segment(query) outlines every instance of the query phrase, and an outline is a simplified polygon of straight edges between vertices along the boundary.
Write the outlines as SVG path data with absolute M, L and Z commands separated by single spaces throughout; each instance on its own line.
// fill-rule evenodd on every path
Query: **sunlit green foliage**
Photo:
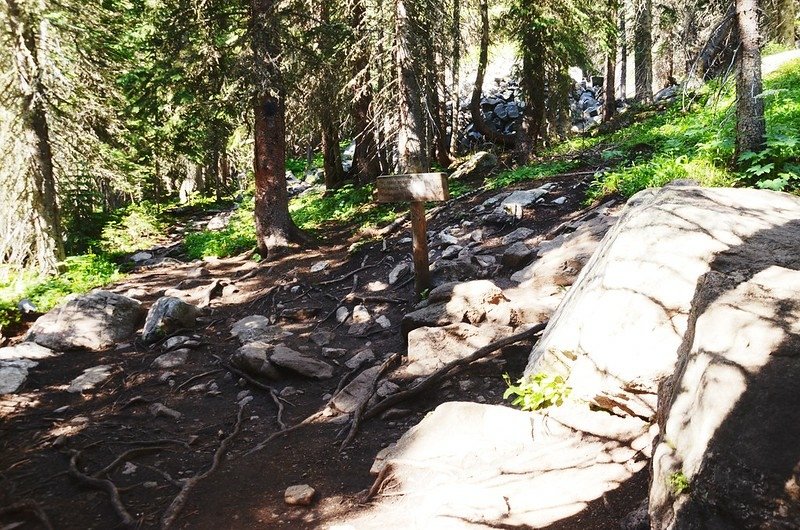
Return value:
M 519 379 L 515 385 L 508 374 L 502 375 L 508 387 L 503 396 L 504 399 L 512 398 L 512 405 L 519 406 L 522 410 L 533 411 L 553 406 L 560 406 L 569 395 L 571 391 L 562 376 L 541 372 Z
M 487 178 L 485 184 L 488 189 L 495 189 L 522 182 L 540 179 L 568 172 L 580 165 L 577 161 L 569 160 L 565 161 L 558 160 L 554 161 L 545 161 L 531 165 L 519 167 L 515 169 L 502 172 L 498 175 Z
M 228 257 L 254 248 L 256 244 L 256 238 L 253 220 L 253 201 L 252 197 L 240 204 L 231 217 L 229 223 L 223 230 L 205 230 L 191 233 L 186 236 L 184 246 L 188 257 L 192 259 L 201 259 L 208 256 L 220 257 Z
M 341 224 L 354 224 L 362 227 L 373 226 L 392 221 L 397 211 L 397 206 L 384 204 L 377 205 L 372 198 L 374 186 L 370 184 L 360 187 L 356 187 L 350 183 L 338 189 L 326 194 L 319 192 L 306 194 L 290 201 L 289 210 L 295 223 L 302 229 L 309 230 L 315 230 L 332 223 Z

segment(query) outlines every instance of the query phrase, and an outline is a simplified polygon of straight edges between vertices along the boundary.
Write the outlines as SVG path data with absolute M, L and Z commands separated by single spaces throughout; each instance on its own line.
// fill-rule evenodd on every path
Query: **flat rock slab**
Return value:
M 643 469 L 646 462 L 637 459 L 638 450 L 647 450 L 651 436 L 644 421 L 618 418 L 605 413 L 592 413 L 584 406 L 551 410 L 551 416 L 523 412 L 505 407 L 456 402 L 441 404 L 393 445 L 380 453 L 372 470 L 392 491 L 403 494 L 377 498 L 373 507 L 337 522 L 361 529 L 396 528 L 542 528 L 577 514 Z M 576 429 L 572 424 L 586 424 L 587 430 Z
M 301 506 L 307 506 L 311 504 L 316 493 L 315 489 L 305 484 L 301 485 L 296 485 L 288 487 L 285 491 L 284 498 L 286 504 L 292 506 L 296 505 Z
M 136 330 L 141 320 L 143 309 L 139 301 L 108 291 L 98 290 L 86 295 L 77 297 L 55 308 L 38 319 L 31 328 L 26 336 L 27 340 L 48 348 L 59 351 L 82 349 L 97 351 L 108 349 L 129 338 Z
M 0 348 L 0 361 L 11 361 L 24 359 L 35 360 L 43 359 L 59 355 L 60 353 L 40 345 L 33 342 L 23 342 L 13 346 Z
M 27 379 L 29 369 L 37 366 L 37 362 L 25 359 L 17 359 L 15 360 L 8 360 L 0 361 L 0 394 L 8 394 L 17 392 Z
M 333 377 L 334 370 L 332 366 L 318 359 L 314 356 L 310 354 L 296 351 L 282 344 L 278 344 L 274 348 L 272 353 L 269 358 L 271 362 L 278 366 L 298 373 L 304 376 L 316 379 L 327 379 Z
M 514 333 L 511 327 L 487 325 L 479 327 L 464 323 L 459 323 L 441 327 L 424 327 L 413 330 L 408 337 L 408 364 L 405 369 L 410 375 L 419 376 L 429 375 L 450 362 L 470 355 L 480 348 L 504 337 Z
M 577 397 L 616 413 L 655 417 L 658 383 L 673 373 L 699 279 L 709 270 L 734 271 L 744 278 L 774 264 L 800 269 L 800 199 L 787 194 L 763 190 L 685 187 L 670 186 L 662 189 L 642 191 L 630 200 L 616 225 L 609 231 L 551 319 L 549 325 L 531 353 L 526 373 L 545 371 L 565 374 Z
M 159 369 L 166 369 L 175 368 L 183 365 L 187 362 L 190 350 L 185 348 L 181 348 L 158 356 L 153 362 L 153 367 Z
M 67 391 L 71 393 L 82 393 L 82 392 L 94 389 L 97 385 L 103 382 L 112 375 L 112 366 L 108 365 L 100 365 L 86 369 L 82 374 L 74 379 L 70 384 Z
M 269 357 L 273 350 L 272 345 L 262 341 L 254 341 L 246 344 L 239 348 L 231 357 L 232 364 L 237 367 L 252 375 L 259 376 L 264 376 L 276 380 L 281 377 L 276 367 L 270 362 Z
M 674 377 L 663 388 L 660 401 L 665 409 L 659 411 L 659 421 L 663 434 L 654 454 L 649 506 L 653 528 L 794 528 L 800 520 L 800 476 L 797 465 L 800 428 L 800 310 L 797 297 L 800 292 L 800 272 L 780 267 L 770 267 L 743 282 L 740 275 L 712 272 L 704 277 L 694 301 L 687 340 L 679 353 L 679 366 Z M 681 475 L 688 486 L 688 491 L 678 492 L 669 482 Z
M 286 331 L 275 325 L 272 325 L 267 317 L 262 315 L 252 315 L 241 319 L 234 324 L 231 329 L 231 334 L 235 336 L 239 339 L 240 343 L 245 344 L 252 341 L 275 342 L 280 341 L 293 336 L 293 333 Z

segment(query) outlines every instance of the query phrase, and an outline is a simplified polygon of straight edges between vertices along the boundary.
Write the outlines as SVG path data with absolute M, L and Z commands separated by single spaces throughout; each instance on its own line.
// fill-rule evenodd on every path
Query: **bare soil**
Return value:
M 236 423 L 238 394 L 248 388 L 255 399 L 245 407 L 240 433 L 232 438 L 219 467 L 192 489 L 174 527 L 207 529 L 286 528 L 318 528 L 342 513 L 361 509 L 358 495 L 373 483 L 369 470 L 377 451 L 394 441 L 444 400 L 467 400 L 503 404 L 503 373 L 520 374 L 531 346 L 523 343 L 503 350 L 500 362 L 479 363 L 442 387 L 404 405 L 409 414 L 395 419 L 375 419 L 365 423 L 350 448 L 338 451 L 348 425 L 329 423 L 300 428 L 271 442 L 261 452 L 246 453 L 278 429 L 275 403 L 270 395 L 223 369 L 215 356 L 225 359 L 240 345 L 228 332 L 236 320 L 256 313 L 273 317 L 290 308 L 314 309 L 317 314 L 296 320 L 280 319 L 278 323 L 296 335 L 285 342 L 294 349 L 318 353 L 321 349 L 307 338 L 314 329 L 334 331 L 337 338 L 328 346 L 347 349 L 349 355 L 367 345 L 380 355 L 406 351 L 398 326 L 404 313 L 414 306 L 413 282 L 375 293 L 397 301 L 367 304 L 374 315 L 385 314 L 395 326 L 385 331 L 375 324 L 364 336 L 352 337 L 333 317 L 319 323 L 353 287 L 353 277 L 320 286 L 320 282 L 336 279 L 364 266 L 379 265 L 358 272 L 357 293 L 367 294 L 369 282 L 386 282 L 390 270 L 410 253 L 410 244 L 398 242 L 408 236 L 408 226 L 349 255 L 348 247 L 362 235 L 346 240 L 342 231 L 323 233 L 319 248 L 301 250 L 274 263 L 257 264 L 242 257 L 204 262 L 213 279 L 229 280 L 238 286 L 239 292 L 213 299 L 199 326 L 187 333 L 198 336 L 203 346 L 193 351 L 187 364 L 176 369 L 172 385 L 160 378 L 163 372 L 150 366 L 161 350 L 144 346 L 136 340 L 106 352 L 71 352 L 39 362 L 20 393 L 0 398 L 0 528 L 47 528 L 31 507 L 38 506 L 55 529 L 106 529 L 121 526 L 107 491 L 86 487 L 69 474 L 69 457 L 79 451 L 79 468 L 88 475 L 102 469 L 127 450 L 147 449 L 124 460 L 107 475 L 139 528 L 154 528 L 179 491 L 179 481 L 206 472 L 222 439 L 230 435 Z M 549 199 L 566 196 L 564 205 L 540 204 L 518 224 L 492 228 L 484 246 L 498 246 L 500 237 L 523 225 L 545 235 L 580 211 L 587 180 L 561 179 Z M 289 385 L 299 392 L 285 399 L 284 421 L 291 426 L 321 409 L 347 372 L 345 357 L 329 359 L 338 366 L 334 378 L 320 382 L 286 374 L 280 382 L 263 381 L 279 392 Z M 646 496 L 647 477 L 643 475 L 557 528 L 618 528 L 620 520 Z M 176 263 L 134 272 L 112 290 L 145 289 L 149 306 L 164 289 L 176 286 L 197 264 Z M 66 393 L 66 385 L 87 368 L 101 364 L 114 365 L 114 375 L 94 391 L 81 395 Z M 496 193 L 486 191 L 455 202 L 430 221 L 429 229 L 437 231 L 471 217 L 467 209 Z M 282 500 L 286 486 L 308 483 L 318 491 L 312 507 L 289 507 Z M 151 416 L 148 406 L 159 402 L 182 413 L 181 420 Z M 189 392 L 193 385 L 215 381 L 218 392 Z M 513 271 L 501 270 L 492 279 L 503 287 Z M 330 262 L 328 269 L 312 274 L 309 267 L 323 259 Z

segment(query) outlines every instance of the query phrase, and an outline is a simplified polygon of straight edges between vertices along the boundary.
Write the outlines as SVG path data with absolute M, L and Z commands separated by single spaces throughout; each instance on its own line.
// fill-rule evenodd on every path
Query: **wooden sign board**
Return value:
M 381 176 L 377 178 L 375 198 L 378 203 L 407 202 L 445 201 L 450 198 L 447 177 L 446 173 L 420 173 L 414 174 Z

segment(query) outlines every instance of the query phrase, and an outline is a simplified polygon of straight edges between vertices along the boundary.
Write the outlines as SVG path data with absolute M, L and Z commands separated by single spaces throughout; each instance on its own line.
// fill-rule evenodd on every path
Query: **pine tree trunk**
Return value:
M 450 146 L 450 157 L 455 159 L 458 155 L 458 145 L 460 126 L 459 114 L 460 110 L 460 66 L 461 44 L 461 21 L 460 0 L 453 0 L 453 9 L 451 29 L 452 48 L 452 75 L 451 98 L 451 123 Z
M 636 100 L 642 103 L 648 103 L 652 101 L 652 87 L 653 83 L 652 66 L 652 0 L 635 0 L 634 52 Z
M 378 154 L 375 130 L 370 114 L 373 100 L 373 95 L 370 82 L 369 59 L 365 47 L 356 42 L 354 63 L 355 75 L 359 77 L 359 82 L 354 85 L 352 113 L 354 126 L 354 139 L 355 147 L 353 159 L 353 173 L 357 182 L 364 183 L 374 181 L 381 171 Z M 351 19 L 351 25 L 355 34 L 359 33 L 364 23 L 365 9 L 363 0 L 354 0 L 352 4 Z
M 608 0 L 607 13 L 609 29 L 607 38 L 606 71 L 604 83 L 604 98 L 603 121 L 608 121 L 612 119 L 615 114 L 616 108 L 615 81 L 617 39 L 612 28 L 616 25 L 617 15 L 617 4 L 616 0 Z
M 736 0 L 737 26 L 740 46 L 737 57 L 736 100 L 737 131 L 736 156 L 749 151 L 756 152 L 763 150 L 766 133 L 764 113 L 764 100 L 760 96 L 762 91 L 759 17 L 757 0 Z
M 797 16 L 795 0 L 776 0 L 776 13 L 778 16 L 775 39 L 778 43 L 795 48 L 796 15 Z
M 277 62 L 281 51 L 277 33 L 270 26 L 278 24 L 275 15 L 277 0 L 251 0 L 252 47 L 254 56 L 255 80 L 258 91 L 253 100 L 254 112 L 254 124 L 255 224 L 259 254 L 265 258 L 272 258 L 286 251 L 291 241 L 305 242 L 305 238 L 292 221 L 288 211 L 288 198 L 285 176 L 285 114 L 284 91 L 280 68 Z
M 342 165 L 342 160 L 340 144 L 339 128 L 332 116 L 331 109 L 323 109 L 321 115 L 321 126 L 323 153 L 324 176 L 325 184 L 327 190 L 333 190 L 341 186 L 345 179 L 345 175 Z
M 543 132 L 546 107 L 545 95 L 546 91 L 546 74 L 544 64 L 544 51 L 535 33 L 529 30 L 522 38 L 521 46 L 522 62 L 522 70 L 520 83 L 526 104 L 523 110 L 523 119 L 517 146 L 517 161 L 521 164 L 529 163 L 531 155 L 536 151 Z
M 20 108 L 23 126 L 32 134 L 35 144 L 27 177 L 30 181 L 32 216 L 34 239 L 33 258 L 38 269 L 44 274 L 62 271 L 65 255 L 61 222 L 58 204 L 48 117 L 46 106 L 46 88 L 44 84 L 42 66 L 46 52 L 47 21 L 39 20 L 39 41 L 35 32 L 35 17 L 23 12 L 16 0 L 6 0 L 10 27 L 14 37 L 13 57 L 22 99 Z
M 619 97 L 624 102 L 627 98 L 627 86 L 628 64 L 628 46 L 626 22 L 627 13 L 625 7 L 625 1 L 623 0 L 619 16 L 619 31 L 620 53 L 620 74 Z
M 420 90 L 421 81 L 418 77 L 413 58 L 418 57 L 419 43 L 415 30 L 420 26 L 412 8 L 414 4 L 405 0 L 396 0 L 395 6 L 396 12 L 395 36 L 396 40 L 396 64 L 399 95 L 398 169 L 402 173 L 416 173 L 428 171 L 429 167 L 428 151 L 426 143 L 426 132 Z
M 490 128 L 484 120 L 481 105 L 482 91 L 488 60 L 489 36 L 489 25 L 488 0 L 480 0 L 479 8 L 481 19 L 481 37 L 479 47 L 479 57 L 477 71 L 470 102 L 470 112 L 474 128 L 484 136 L 487 140 L 491 142 L 508 146 L 513 146 L 515 142 L 514 138 L 506 136 Z

